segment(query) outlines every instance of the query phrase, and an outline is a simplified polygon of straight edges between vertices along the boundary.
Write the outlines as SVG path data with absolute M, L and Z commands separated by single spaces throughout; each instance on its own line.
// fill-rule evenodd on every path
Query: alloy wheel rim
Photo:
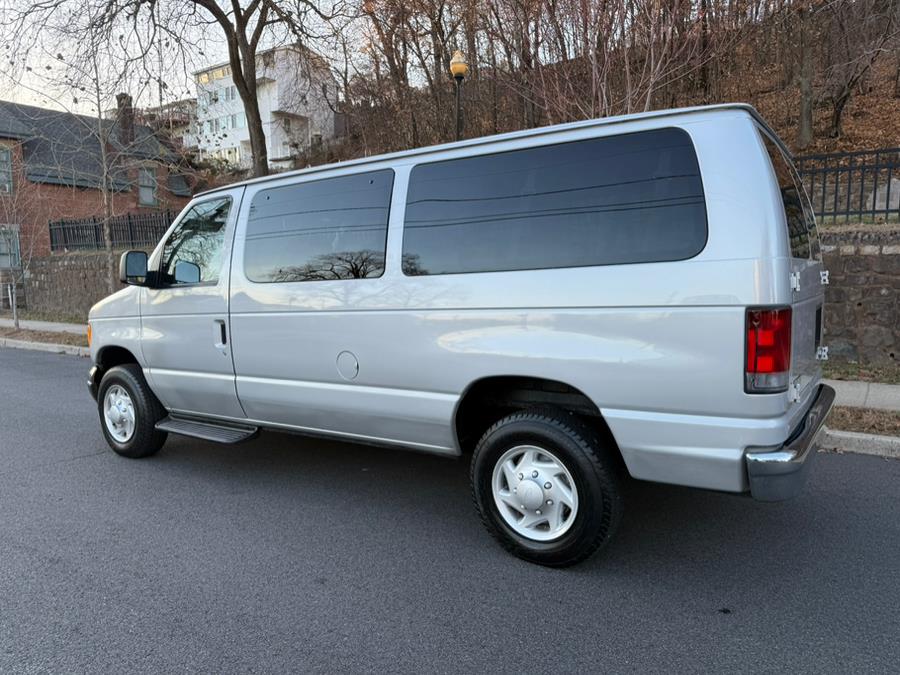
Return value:
M 125 388 L 119 385 L 113 385 L 107 391 L 104 398 L 104 421 L 108 432 L 118 443 L 126 443 L 134 435 L 136 416 L 133 401 Z
M 508 449 L 496 462 L 492 477 L 492 490 L 495 503 L 502 519 L 515 532 L 521 536 L 532 540 L 545 542 L 560 538 L 572 527 L 578 512 L 578 492 L 572 475 L 560 459 L 547 449 L 533 445 L 521 445 Z

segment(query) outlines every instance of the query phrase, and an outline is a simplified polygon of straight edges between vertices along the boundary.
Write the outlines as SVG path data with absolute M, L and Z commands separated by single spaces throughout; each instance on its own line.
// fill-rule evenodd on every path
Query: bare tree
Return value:
M 855 89 L 870 70 L 877 59 L 886 49 L 887 44 L 897 33 L 895 0 L 856 0 L 852 2 L 833 2 L 826 4 L 823 10 L 826 14 L 827 63 L 824 75 L 825 82 L 823 96 L 830 103 L 832 110 L 829 136 L 836 138 L 842 135 L 843 112 Z
M 11 155 L 11 171 L 4 191 L 0 196 L 0 292 L 4 293 L 9 301 L 15 328 L 19 330 L 19 287 L 24 285 L 38 242 L 39 233 L 23 228 L 22 224 L 32 221 L 37 195 L 33 190 L 29 190 L 21 164 L 16 158 L 21 155 L 21 145 L 4 147 Z
M 801 5 L 797 11 L 798 33 L 798 46 L 799 74 L 798 78 L 800 98 L 799 120 L 796 146 L 801 150 L 807 148 L 813 139 L 813 108 L 814 104 L 813 83 L 813 24 L 812 15 L 813 9 Z
M 276 42 L 290 42 L 301 45 L 339 28 L 340 20 L 348 14 L 349 2 L 335 0 L 325 12 L 312 0 L 250 0 L 244 3 L 237 0 L 105 0 L 107 25 L 115 25 L 123 19 L 133 21 L 140 17 L 150 22 L 170 39 L 182 46 L 194 44 L 200 35 L 215 26 L 218 40 L 224 38 L 233 81 L 244 108 L 251 145 L 253 175 L 264 176 L 269 172 L 268 155 L 258 96 L 259 79 L 262 68 L 257 58 L 262 50 Z

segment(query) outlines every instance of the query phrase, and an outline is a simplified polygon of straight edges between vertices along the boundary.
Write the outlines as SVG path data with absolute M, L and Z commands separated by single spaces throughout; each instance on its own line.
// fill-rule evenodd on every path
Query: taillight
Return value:
M 746 393 L 774 393 L 786 391 L 788 387 L 791 355 L 791 330 L 792 312 L 790 308 L 771 309 L 767 308 L 749 308 L 746 313 L 746 346 L 745 389 Z

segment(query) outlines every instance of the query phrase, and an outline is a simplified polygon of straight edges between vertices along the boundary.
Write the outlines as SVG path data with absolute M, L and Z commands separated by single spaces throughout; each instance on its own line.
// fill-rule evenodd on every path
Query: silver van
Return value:
M 813 213 L 784 146 L 751 106 L 723 105 L 643 114 L 549 127 L 346 162 L 251 180 L 200 194 L 183 211 L 151 255 L 132 250 L 122 256 L 120 277 L 129 286 L 98 303 L 90 312 L 92 367 L 88 381 L 109 446 L 127 458 L 153 455 L 171 432 L 227 444 L 244 440 L 267 428 L 471 458 L 472 490 L 485 527 L 508 551 L 536 563 L 565 567 L 585 558 L 609 541 L 623 513 L 622 483 L 627 477 L 782 500 L 799 492 L 835 393 L 821 382 L 824 271 Z

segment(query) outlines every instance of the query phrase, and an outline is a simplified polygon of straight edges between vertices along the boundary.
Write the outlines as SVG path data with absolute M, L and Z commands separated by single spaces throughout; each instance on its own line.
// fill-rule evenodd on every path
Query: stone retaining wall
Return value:
M 875 364 L 900 359 L 900 225 L 895 229 L 878 229 L 823 231 L 823 250 L 825 264 L 831 280 L 826 290 L 825 342 L 829 347 L 831 357 Z
M 60 254 L 32 260 L 28 272 L 26 281 L 28 310 L 43 314 L 71 319 L 80 318 L 84 321 L 91 306 L 109 293 L 105 252 Z M 116 288 L 122 288 L 121 284 L 116 281 Z M 116 262 L 121 253 L 116 252 Z

